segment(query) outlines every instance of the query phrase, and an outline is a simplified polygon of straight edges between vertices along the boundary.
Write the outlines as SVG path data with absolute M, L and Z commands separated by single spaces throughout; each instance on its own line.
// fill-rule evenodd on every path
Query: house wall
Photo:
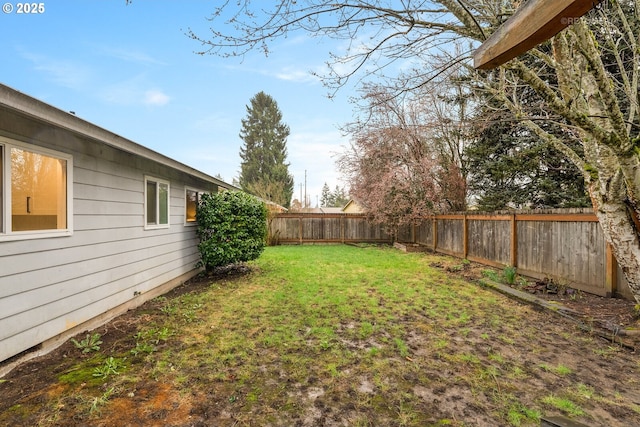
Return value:
M 59 127 L 41 119 L 9 109 L 0 108 L 0 135 L 5 137 L 73 155 L 73 232 L 71 236 L 5 241 L 0 241 L 0 362 L 71 331 L 78 333 L 91 321 L 104 316 L 118 308 L 135 306 L 155 295 L 160 287 L 169 283 L 176 285 L 197 272 L 195 265 L 199 258 L 194 225 L 185 225 L 185 186 L 203 191 L 218 191 L 216 183 L 109 145 L 77 132 Z M 170 228 L 144 230 L 144 181 L 145 175 L 170 181 Z
M 342 210 L 345 213 L 363 213 L 363 210 L 361 206 L 356 202 L 352 200 L 350 200 L 344 207 Z

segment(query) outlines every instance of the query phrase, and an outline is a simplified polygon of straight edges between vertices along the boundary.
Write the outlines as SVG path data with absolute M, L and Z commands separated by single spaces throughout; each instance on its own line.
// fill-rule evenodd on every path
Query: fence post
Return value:
M 468 231 L 467 212 L 463 213 L 463 259 L 466 259 L 468 254 Z
M 607 243 L 606 246 L 606 265 L 605 288 L 605 292 L 608 297 L 614 296 L 614 295 L 617 290 L 617 261 L 614 255 L 613 250 L 611 244 Z
M 515 212 L 511 216 L 511 236 L 510 259 L 510 263 L 512 267 L 517 267 L 517 248 L 518 244 L 517 227 L 517 218 Z
M 436 252 L 437 250 L 437 242 L 438 244 L 437 235 L 437 219 L 435 215 L 432 218 L 433 221 L 432 226 L 432 231 L 433 237 L 432 235 L 433 251 Z
M 299 243 L 302 244 L 303 242 L 303 236 L 302 215 L 300 215 L 299 220 Z
M 345 222 L 346 214 L 342 214 L 340 217 L 340 229 L 341 243 L 344 244 L 345 242 Z

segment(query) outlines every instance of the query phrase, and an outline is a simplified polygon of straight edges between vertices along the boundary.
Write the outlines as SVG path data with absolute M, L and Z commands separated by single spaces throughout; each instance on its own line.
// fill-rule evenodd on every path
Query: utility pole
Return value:
M 304 206 L 306 209 L 307 205 L 307 170 L 305 170 L 304 187 Z

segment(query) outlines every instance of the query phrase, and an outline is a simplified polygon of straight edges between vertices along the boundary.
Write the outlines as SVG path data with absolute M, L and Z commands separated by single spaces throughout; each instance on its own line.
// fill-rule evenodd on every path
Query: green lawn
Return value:
M 132 425 L 301 426 L 501 426 L 538 425 L 541 414 L 561 414 L 591 425 L 640 425 L 639 366 L 637 356 L 581 331 L 560 317 L 533 309 L 434 267 L 435 263 L 459 261 L 432 255 L 402 253 L 389 247 L 319 246 L 270 246 L 259 260 L 250 264 L 252 273 L 236 277 L 219 277 L 189 292 L 157 298 L 120 322 L 134 329 L 119 337 L 117 324 L 104 330 L 102 348 L 84 353 L 69 344 L 49 389 L 0 413 L 0 422 L 36 421 L 41 425 L 111 425 L 128 421 Z

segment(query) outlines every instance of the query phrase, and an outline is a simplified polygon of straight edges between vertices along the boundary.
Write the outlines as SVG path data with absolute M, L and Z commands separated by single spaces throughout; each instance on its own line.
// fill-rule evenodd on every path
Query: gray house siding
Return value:
M 0 85 L 0 136 L 71 155 L 73 159 L 72 232 L 69 236 L 0 241 L 0 362 L 49 340 L 82 331 L 84 326 L 97 318 L 107 319 L 111 311 L 140 304 L 156 295 L 159 288 L 173 281 L 184 280 L 197 272 L 195 266 L 199 258 L 195 227 L 185 224 L 185 187 L 214 192 L 220 187 L 232 187 L 101 129 Z M 170 182 L 169 228 L 145 229 L 145 175 Z M 30 110 L 21 111 L 10 98 L 7 105 L 3 101 L 14 96 Z

